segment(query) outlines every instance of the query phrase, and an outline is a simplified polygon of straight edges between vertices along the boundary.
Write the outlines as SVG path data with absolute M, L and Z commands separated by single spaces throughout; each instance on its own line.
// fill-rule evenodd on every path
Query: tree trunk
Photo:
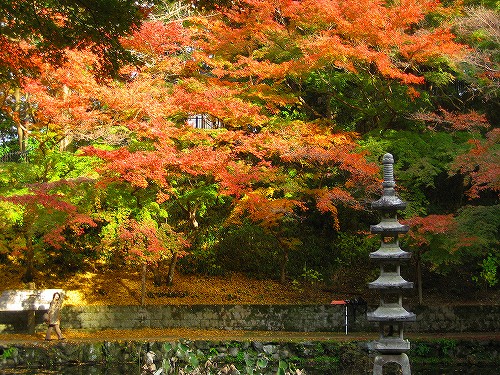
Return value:
M 189 219 L 193 227 L 194 228 L 198 228 L 199 225 L 196 218 L 197 207 L 196 205 L 192 206 L 191 203 L 188 203 L 188 209 Z
M 18 137 L 19 148 L 21 153 L 26 151 L 27 137 L 27 130 L 25 126 L 23 126 L 23 121 L 21 117 L 21 95 L 20 88 L 16 87 L 14 90 L 15 105 L 14 110 L 17 117 L 16 125 L 17 129 Z
M 169 266 L 169 268 L 166 283 L 169 286 L 173 284 L 173 280 L 175 272 L 175 269 L 178 258 L 178 255 L 176 251 L 173 255 L 171 262 Z
M 286 268 L 288 261 L 289 256 L 287 248 L 283 248 L 283 256 L 282 261 L 280 267 L 280 283 L 283 284 L 286 282 Z
M 416 260 L 417 261 L 416 265 L 417 279 L 418 299 L 420 305 L 424 304 L 423 303 L 423 295 L 422 276 L 422 270 L 421 259 L 420 254 L 418 254 Z
M 144 263 L 142 264 L 141 275 L 141 306 L 143 306 L 145 305 L 145 301 L 146 283 L 146 263 Z
M 157 262 L 155 267 L 153 269 L 153 281 L 154 285 L 160 287 L 163 283 L 163 272 L 165 265 L 165 261 L 162 260 Z
M 69 131 L 69 129 L 65 129 L 65 133 L 63 137 L 59 143 L 59 147 L 60 151 L 65 151 L 71 143 L 73 139 Z M 67 85 L 63 85 L 63 99 L 67 99 L 70 93 L 70 89 Z
M 22 278 L 22 281 L 26 283 L 31 282 L 34 280 L 34 249 L 33 247 L 32 236 L 28 233 L 25 234 L 26 248 L 26 271 Z

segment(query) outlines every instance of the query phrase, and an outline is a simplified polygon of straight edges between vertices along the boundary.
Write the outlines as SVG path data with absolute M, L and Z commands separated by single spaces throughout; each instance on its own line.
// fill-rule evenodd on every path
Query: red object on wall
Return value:
M 347 301 L 343 300 L 332 300 L 331 303 L 331 305 L 346 305 L 347 303 Z

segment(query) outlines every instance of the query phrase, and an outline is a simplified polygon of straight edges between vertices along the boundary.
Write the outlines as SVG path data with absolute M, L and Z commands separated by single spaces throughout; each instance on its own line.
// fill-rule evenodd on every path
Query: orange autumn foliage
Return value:
M 200 18 L 194 20 L 205 37 L 198 38 L 200 59 L 213 68 L 213 73 L 218 77 L 248 77 L 250 85 L 269 78 L 280 81 L 288 75 L 301 75 L 313 69 L 319 69 L 328 64 L 354 71 L 373 66 L 384 76 L 401 80 L 406 83 L 423 83 L 423 77 L 418 74 L 417 65 L 431 58 L 444 55 L 455 57 L 463 53 L 464 48 L 454 42 L 453 36 L 447 28 L 419 29 L 418 25 L 430 11 L 444 11 L 438 1 L 426 1 L 422 2 L 410 0 L 389 4 L 383 1 L 361 0 L 336 1 L 250 0 L 243 0 L 232 8 L 223 10 L 223 17 L 217 20 Z
M 446 28 L 420 29 L 418 25 L 428 12 L 439 10 L 438 2 L 403 1 L 390 5 L 382 1 L 362 0 L 333 1 L 243 0 L 211 17 L 196 16 L 187 20 L 164 23 L 149 21 L 122 42 L 142 58 L 142 65 L 122 67 L 120 80 L 96 81 L 91 66 L 96 56 L 87 50 L 67 52 L 68 63 L 56 68 L 44 64 L 40 78 L 25 81 L 24 89 L 37 104 L 36 123 L 64 136 L 71 134 L 74 138 L 116 145 L 113 150 L 87 146 L 83 152 L 101 159 L 103 164 L 98 171 L 104 181 L 119 181 L 155 194 L 158 205 L 180 197 L 178 184 L 181 179 L 187 191 L 197 183 L 217 186 L 217 194 L 233 197 L 233 217 L 246 216 L 269 229 L 278 227 L 283 220 L 312 208 L 331 215 L 334 227 L 339 230 L 338 207 L 342 205 L 358 210 L 358 201 L 375 189 L 379 167 L 367 162 L 356 146 L 356 134 L 334 132 L 333 119 L 324 123 L 279 118 L 280 109 L 287 105 L 302 105 L 297 92 L 290 88 L 289 78 L 306 76 L 312 72 L 327 67 L 355 72 L 361 70 L 407 84 L 420 84 L 424 80 L 418 68 L 421 63 L 440 55 L 453 57 L 463 51 Z M 207 131 L 186 127 L 186 120 L 191 114 L 209 114 L 223 122 L 225 129 Z M 126 128 L 125 134 L 113 144 L 110 140 L 117 128 Z M 134 236 L 143 230 L 135 227 Z

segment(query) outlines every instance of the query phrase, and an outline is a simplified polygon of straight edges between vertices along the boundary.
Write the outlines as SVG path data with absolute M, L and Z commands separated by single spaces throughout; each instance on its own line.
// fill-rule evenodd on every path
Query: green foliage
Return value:
M 0 178 L 0 194 L 9 194 L 18 191 L 24 191 L 27 184 L 55 182 L 61 180 L 74 180 L 81 177 L 94 178 L 96 175 L 93 169 L 95 162 L 95 158 L 83 157 L 70 152 L 55 150 L 46 150 L 42 153 L 40 149 L 31 151 L 30 163 L 5 163 L 0 165 L 0 171 L 3 172 Z
M 412 353 L 413 353 L 417 356 L 424 357 L 428 357 L 431 352 L 431 348 L 425 343 L 422 342 L 412 343 Z
M 254 351 L 249 349 L 239 350 L 235 356 L 227 356 L 221 359 L 221 354 L 215 347 L 211 347 L 206 355 L 200 350 L 196 350 L 181 342 L 177 343 L 167 343 L 163 344 L 163 352 L 166 353 L 162 363 L 162 369 L 167 374 L 188 373 L 206 374 L 206 375 L 218 373 L 222 371 L 219 367 L 229 368 L 235 372 L 241 370 L 241 373 L 258 375 L 269 374 L 293 374 L 297 372 L 297 368 L 292 361 L 276 360 L 269 358 L 263 353 L 258 354 Z
M 299 291 L 303 291 L 302 285 L 307 284 L 312 285 L 320 283 L 324 280 L 323 276 L 320 272 L 313 269 L 309 269 L 306 265 L 304 265 L 302 274 L 301 274 L 299 279 L 296 279 L 292 280 L 292 284 L 293 288 Z
M 459 210 L 456 220 L 458 226 L 457 231 L 462 237 L 464 241 L 470 238 L 474 238 L 474 246 L 477 247 L 471 251 L 476 253 L 487 254 L 499 245 L 500 211 L 500 205 L 494 205 L 490 206 L 466 206 Z M 484 249 L 481 251 L 478 249 Z
M 361 71 L 355 73 L 339 69 L 326 70 L 311 72 L 301 87 L 305 95 L 305 99 L 312 111 L 305 111 L 310 117 L 315 118 L 319 116 L 329 119 L 334 118 L 336 127 L 348 131 L 356 131 L 364 134 L 375 129 L 379 130 L 389 128 L 401 128 L 409 125 L 404 119 L 406 114 L 427 108 L 429 104 L 429 94 L 421 90 L 417 96 L 410 97 L 408 86 L 396 81 L 388 80 L 378 76 Z
M 200 360 L 199 358 L 201 353 L 198 353 L 186 345 L 181 342 L 172 344 L 170 343 L 164 343 L 163 349 L 167 354 L 163 360 L 162 367 L 166 374 L 171 374 L 174 370 L 178 371 L 180 369 L 188 373 L 193 371 L 199 366 Z
M 0 109 L 0 157 L 4 155 L 9 152 L 19 150 L 19 142 L 17 141 L 16 126 L 14 121 L 9 115 L 5 113 Z
M 425 70 L 423 74 L 427 84 L 434 88 L 444 87 L 455 81 L 456 76 L 459 74 L 456 67 L 454 65 L 448 58 L 444 57 L 434 57 L 426 62 Z M 441 23 L 441 19 L 439 23 Z
M 91 219 L 86 214 L 90 212 L 94 191 L 92 178 L 92 159 L 84 157 L 80 157 L 70 152 L 62 152 L 55 149 L 33 150 L 30 163 L 9 163 L 1 164 L 0 195 L 12 202 L 3 204 L 5 209 L 0 212 L 4 225 L 0 247 L 4 253 L 9 254 L 11 261 L 36 267 L 53 262 L 53 270 L 65 272 L 80 269 L 87 258 L 95 259 L 96 250 L 94 247 L 96 243 L 95 232 L 89 229 L 93 226 Z M 93 233 L 93 236 L 85 237 L 85 233 Z M 84 236 L 86 241 L 82 241 Z
M 463 195 L 463 187 L 461 182 L 449 176 L 450 166 L 456 157 L 470 148 L 466 142 L 472 136 L 465 132 L 456 132 L 452 133 L 429 131 L 416 132 L 410 131 L 387 131 L 380 135 L 373 134 L 365 137 L 360 143 L 361 147 L 369 151 L 373 158 L 378 157 L 387 152 L 393 154 L 395 159 L 394 170 L 399 195 L 408 202 L 408 206 L 404 213 L 405 218 L 417 215 L 424 215 L 456 209 Z M 444 190 L 448 193 L 443 196 L 440 192 Z
M 486 259 L 483 259 L 481 266 L 481 270 L 479 276 L 473 276 L 473 280 L 480 285 L 483 281 L 488 286 L 492 287 L 498 284 L 498 276 L 497 271 L 500 264 L 500 258 L 496 255 L 489 253 Z
M 374 237 L 369 237 L 363 234 L 339 233 L 336 239 L 332 245 L 334 256 L 334 263 L 337 269 L 347 269 L 356 267 L 356 265 L 363 262 L 367 259 L 369 252 L 374 251 L 379 243 L 380 240 Z
M 168 212 L 155 201 L 155 191 L 140 190 L 136 190 L 125 184 L 119 183 L 113 183 L 96 190 L 92 208 L 94 217 L 99 220 L 101 230 L 100 235 L 103 248 L 102 254 L 105 260 L 121 261 L 121 256 L 116 250 L 121 247 L 120 235 L 122 230 L 131 218 L 140 222 L 145 222 L 154 221 L 158 223 L 164 222 L 168 216 Z
M 461 255 L 463 261 L 467 263 L 467 259 L 476 261 L 478 265 L 473 276 L 473 280 L 480 284 L 484 283 L 489 286 L 495 286 L 498 282 L 497 268 L 500 263 L 497 255 L 500 249 L 500 205 L 492 206 L 466 206 L 458 212 L 457 221 L 457 253 Z
M 308 283 L 312 285 L 323 281 L 323 277 L 321 273 L 313 269 L 308 269 L 304 264 L 303 272 L 301 275 L 302 280 L 306 283 Z
M 207 275 L 222 275 L 226 272 L 225 265 L 220 260 L 218 255 L 219 243 L 225 232 L 220 223 L 224 218 L 229 212 L 228 208 L 220 205 L 218 210 L 210 210 L 206 217 L 205 223 L 200 227 L 198 231 L 194 232 L 191 239 L 192 243 L 192 247 L 188 255 L 179 260 L 179 266 L 183 273 L 194 274 L 199 273 Z
M 443 356 L 448 357 L 453 356 L 457 345 L 457 341 L 454 339 L 442 339 L 438 341 L 440 348 L 440 349 Z
M 0 356 L 0 359 L 4 361 L 11 358 L 15 356 L 18 350 L 18 349 L 14 347 L 10 347 L 8 348 L 2 348 L 2 352 Z
M 275 238 L 264 231 L 260 226 L 245 221 L 241 226 L 230 226 L 220 233 L 220 239 L 216 246 L 218 262 L 222 265 L 223 269 L 230 272 L 237 271 L 252 273 L 253 275 L 262 277 L 272 275 L 276 276 L 276 259 L 278 256 L 276 242 Z
M 204 219 L 213 206 L 225 206 L 225 199 L 219 194 L 218 185 L 202 179 L 197 180 L 189 178 L 172 181 L 172 193 L 175 197 L 169 203 L 171 216 L 177 220 L 179 224 L 185 223 L 186 230 L 193 230 L 193 222 L 187 222 L 190 212 L 195 212 L 196 221 L 203 220 L 210 223 L 210 218 Z
M 425 78 L 428 83 L 436 85 L 438 87 L 446 86 L 455 81 L 455 77 L 452 73 L 448 72 L 438 71 L 431 71 L 423 74 Z
M 227 270 L 224 263 L 220 263 L 217 251 L 213 245 L 203 249 L 196 247 L 191 250 L 188 255 L 179 260 L 179 268 L 186 274 L 198 274 L 218 276 L 226 274 Z
M 189 254 L 180 260 L 179 264 L 182 272 L 220 275 L 229 272 L 243 272 L 248 273 L 255 277 L 268 277 L 275 278 L 277 274 L 276 264 L 279 260 L 280 256 L 278 244 L 274 236 L 264 231 L 259 226 L 248 221 L 244 221 L 240 226 L 208 226 L 199 231 Z M 291 279 L 296 281 L 299 288 L 305 283 L 315 283 L 328 282 L 332 275 L 340 270 L 366 263 L 367 256 L 377 245 L 376 239 L 370 238 L 363 234 L 354 234 L 347 232 L 335 232 L 332 228 L 327 215 L 322 215 L 324 223 L 319 220 L 307 220 L 301 223 L 300 230 L 296 230 L 295 235 L 302 244 L 298 246 L 298 251 L 290 251 L 289 256 L 288 274 Z
M 480 285 L 488 285 L 492 286 L 496 284 L 498 259 L 494 254 L 498 253 L 499 243 L 500 214 L 499 205 L 493 206 L 466 206 L 459 210 L 457 214 L 447 231 L 427 235 L 427 245 L 419 247 L 427 249 L 422 255 L 422 259 L 430 264 L 432 269 L 436 272 L 447 275 L 454 273 L 455 277 L 476 281 Z

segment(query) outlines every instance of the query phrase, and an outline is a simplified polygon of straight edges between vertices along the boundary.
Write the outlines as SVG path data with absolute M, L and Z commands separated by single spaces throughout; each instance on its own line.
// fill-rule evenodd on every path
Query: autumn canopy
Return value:
M 364 210 L 380 188 L 378 156 L 389 150 L 404 161 L 401 141 L 435 136 L 429 125 L 452 113 L 454 95 L 441 99 L 436 93 L 451 84 L 471 46 L 458 41 L 451 29 L 459 8 L 435 1 L 309 0 L 245 0 L 226 2 L 159 1 L 156 6 L 138 7 L 135 1 L 100 0 L 84 6 L 62 1 L 0 1 L 5 13 L 0 16 L 0 88 L 3 124 L 18 134 L 3 141 L 16 139 L 21 151 L 32 153 L 21 181 L 15 177 L 20 165 L 0 166 L 6 176 L 2 183 L 3 204 L 13 210 L 5 227 L 6 238 L 17 238 L 15 247 L 3 245 L 2 252 L 18 257 L 26 251 L 31 269 L 46 258 L 76 252 L 75 237 L 89 245 L 87 257 L 105 263 L 124 262 L 157 268 L 155 278 L 166 268 L 171 283 L 178 260 L 188 255 L 183 267 L 213 267 L 224 258 L 232 238 L 261 238 L 260 248 L 242 247 L 242 260 L 222 267 L 250 268 L 247 256 L 278 264 L 280 281 L 286 282 L 288 271 L 310 259 L 319 268 L 325 253 L 338 254 L 331 262 L 345 263 L 347 249 L 362 237 L 372 216 Z M 470 126 L 460 130 L 457 116 L 447 123 L 443 135 L 460 138 L 460 147 L 448 150 L 447 159 L 428 176 L 409 177 L 407 191 L 409 195 L 443 182 L 452 165 L 471 180 L 469 195 L 478 198 L 485 191 L 498 193 L 498 184 L 486 177 L 487 156 L 482 157 L 480 171 L 474 170 L 466 141 L 472 133 L 483 136 L 490 127 L 485 114 L 466 112 Z M 419 194 L 408 216 L 425 215 L 433 210 L 429 197 Z M 47 196 L 61 203 L 56 223 L 49 223 L 43 213 Z M 487 138 L 474 142 L 474 150 L 486 156 Z M 459 207 L 450 205 L 435 214 L 448 214 Z M 78 268 L 85 262 L 81 256 L 74 256 Z M 194 125 L 197 118 L 204 122 L 203 130 Z M 412 164 L 400 165 L 401 170 L 412 171 Z M 427 177 L 436 183 L 416 185 Z

